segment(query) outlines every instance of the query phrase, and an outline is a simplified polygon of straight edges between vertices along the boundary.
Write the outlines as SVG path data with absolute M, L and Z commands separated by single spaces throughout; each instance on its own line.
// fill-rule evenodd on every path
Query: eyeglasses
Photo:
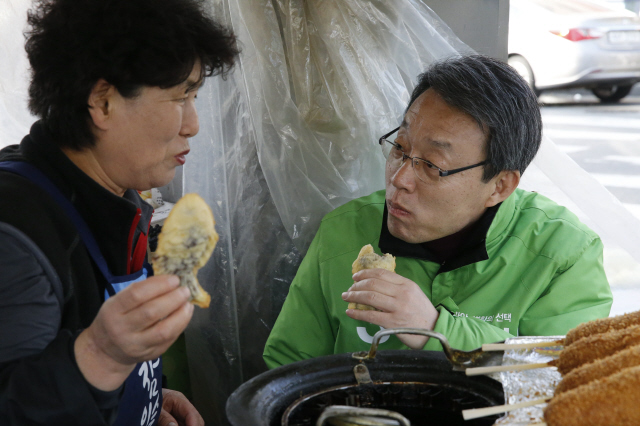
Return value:
M 427 160 L 417 157 L 411 157 L 404 153 L 402 146 L 395 142 L 395 137 L 393 140 L 387 139 L 401 128 L 400 126 L 392 131 L 382 136 L 379 141 L 388 164 L 393 171 L 399 169 L 406 159 L 410 159 L 415 174 L 418 179 L 426 183 L 437 180 L 441 177 L 447 176 L 487 164 L 487 160 L 481 162 L 473 165 L 451 170 L 444 170 Z

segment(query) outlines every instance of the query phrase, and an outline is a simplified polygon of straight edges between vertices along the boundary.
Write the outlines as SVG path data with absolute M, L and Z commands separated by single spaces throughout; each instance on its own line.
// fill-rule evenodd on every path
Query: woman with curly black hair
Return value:
M 205 77 L 230 71 L 238 52 L 234 35 L 206 14 L 199 0 L 37 0 L 29 13 L 26 49 L 31 67 L 29 107 L 39 118 L 21 143 L 0 150 L 0 321 L 0 425 L 168 425 L 172 423 L 192 426 L 205 424 L 196 410 L 182 394 L 161 388 L 161 355 L 186 327 L 194 311 L 188 293 L 175 276 L 154 276 L 146 261 L 148 231 L 152 210 L 135 192 L 168 184 L 189 151 L 189 141 L 199 130 L 194 100 Z

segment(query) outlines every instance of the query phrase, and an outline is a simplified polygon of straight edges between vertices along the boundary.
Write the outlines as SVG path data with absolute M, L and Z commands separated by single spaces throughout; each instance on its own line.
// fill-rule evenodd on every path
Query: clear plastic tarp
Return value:
M 36 119 L 29 113 L 27 105 L 28 101 L 27 92 L 29 80 L 29 66 L 24 47 L 24 38 L 22 34 L 26 24 L 26 12 L 30 6 L 30 0 L 0 0 L 0 148 L 11 144 L 18 143 L 28 133 L 30 125 Z
M 214 208 L 221 237 L 212 262 L 203 272 L 215 306 L 207 311 L 199 311 L 186 334 L 194 396 L 199 407 L 214 423 L 220 419 L 224 397 L 242 382 L 265 370 L 261 357 L 264 343 L 285 299 L 289 285 L 322 217 L 336 206 L 384 187 L 384 160 L 376 140 L 400 123 L 416 78 L 432 61 L 469 50 L 431 10 L 419 1 L 348 1 L 262 0 L 258 1 L 216 0 L 212 3 L 214 14 L 232 28 L 241 41 L 242 53 L 237 67 L 227 80 L 210 79 L 199 94 L 200 134 L 193 140 L 191 157 L 184 169 L 184 192 L 200 192 Z
M 226 80 L 210 78 L 199 93 L 200 132 L 191 142 L 192 151 L 183 170 L 181 192 L 199 192 L 212 207 L 220 240 L 211 261 L 200 271 L 199 280 L 212 295 L 211 308 L 197 311 L 186 333 L 186 341 L 193 398 L 208 424 L 225 424 L 224 405 L 229 394 L 243 382 L 265 370 L 262 358 L 263 346 L 285 298 L 292 278 L 324 214 L 345 202 L 383 188 L 384 162 L 376 140 L 400 123 L 417 75 L 435 60 L 470 51 L 421 0 L 207 0 L 212 14 L 235 31 L 241 42 L 242 53 L 234 70 Z M 546 138 L 539 155 L 524 176 L 523 187 L 543 193 L 573 209 L 602 236 L 606 246 L 625 258 L 625 267 L 608 270 L 610 278 L 617 274 L 622 282 L 635 275 L 640 255 L 640 223 L 607 191 Z M 33 120 L 26 110 L 27 64 L 24 54 L 22 33 L 28 0 L 0 0 L 0 146 L 19 142 Z

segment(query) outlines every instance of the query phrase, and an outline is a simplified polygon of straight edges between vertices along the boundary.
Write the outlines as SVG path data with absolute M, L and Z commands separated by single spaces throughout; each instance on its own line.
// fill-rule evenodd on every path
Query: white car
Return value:
M 640 19 L 634 12 L 618 9 L 591 0 L 510 0 L 510 11 L 508 45 L 509 63 L 524 77 L 537 94 L 546 89 L 588 88 L 603 102 L 617 102 L 629 93 L 633 85 L 640 80 Z

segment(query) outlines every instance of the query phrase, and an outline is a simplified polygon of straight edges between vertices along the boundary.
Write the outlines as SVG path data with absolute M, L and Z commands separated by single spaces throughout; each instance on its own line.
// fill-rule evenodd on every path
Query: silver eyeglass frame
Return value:
M 390 144 L 397 149 L 402 150 L 402 159 L 400 164 L 403 164 L 406 159 L 410 159 L 415 173 L 415 167 L 413 162 L 417 160 L 425 163 L 429 168 L 438 170 L 439 176 L 444 177 L 477 167 L 485 165 L 489 162 L 486 160 L 476 164 L 464 167 L 451 170 L 446 170 L 442 169 L 431 162 L 422 158 L 418 157 L 411 157 L 403 152 L 400 145 L 387 139 L 387 138 L 400 129 L 398 126 L 397 128 L 388 133 L 384 135 L 379 139 L 379 143 L 382 148 L 385 142 Z M 415 175 L 420 178 L 417 174 Z M 421 178 L 420 180 L 424 182 Z M 388 161 L 388 157 L 386 160 Z

